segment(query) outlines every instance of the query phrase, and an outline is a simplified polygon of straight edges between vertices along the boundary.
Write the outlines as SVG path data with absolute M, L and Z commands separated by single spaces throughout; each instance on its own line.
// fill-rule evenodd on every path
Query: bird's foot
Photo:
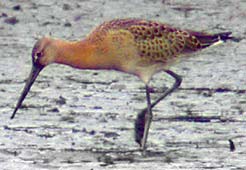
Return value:
M 140 146 L 142 151 L 145 150 L 145 146 L 143 145 L 146 145 L 141 142 L 143 142 L 142 140 L 144 135 L 145 127 L 145 117 L 147 110 L 148 109 L 144 109 L 140 112 L 139 112 L 137 117 L 135 121 L 135 140 Z

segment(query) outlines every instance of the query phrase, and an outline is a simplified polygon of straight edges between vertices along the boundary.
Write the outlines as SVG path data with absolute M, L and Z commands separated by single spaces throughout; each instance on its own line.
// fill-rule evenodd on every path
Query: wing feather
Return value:
M 190 31 L 191 30 L 183 30 L 175 28 L 169 25 L 153 21 L 138 19 L 116 19 L 102 24 L 96 28 L 93 32 L 93 41 L 101 41 L 107 34 L 110 30 L 126 30 L 130 32 L 134 37 L 134 41 L 138 49 L 140 57 L 148 62 L 162 62 L 166 63 L 167 61 L 172 60 L 176 58 L 181 54 L 186 53 L 197 51 L 203 48 L 205 48 L 222 39 L 228 39 L 230 33 L 218 34 L 211 35 L 206 33 Z

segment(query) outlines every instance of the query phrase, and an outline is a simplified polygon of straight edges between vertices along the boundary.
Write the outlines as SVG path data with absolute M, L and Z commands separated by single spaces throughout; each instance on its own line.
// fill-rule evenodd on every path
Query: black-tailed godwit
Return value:
M 169 25 L 157 22 L 140 19 L 115 19 L 104 23 L 95 28 L 86 38 L 80 41 L 76 41 L 72 42 L 48 37 L 44 37 L 37 41 L 32 50 L 32 69 L 23 91 L 20 97 L 16 107 L 11 117 L 12 120 L 23 101 L 41 70 L 49 64 L 56 63 L 68 65 L 80 69 L 96 69 L 117 70 L 137 76 L 145 83 L 146 93 L 147 108 L 140 112 L 135 124 L 136 141 L 140 144 L 141 149 L 145 151 L 149 128 L 152 120 L 152 108 L 181 85 L 181 77 L 169 69 L 180 57 L 187 57 L 188 53 L 195 52 L 205 48 L 233 38 L 234 37 L 230 37 L 231 32 L 226 32 L 215 34 L 210 34 L 202 32 L 197 32 L 189 30 L 182 30 Z M 167 90 L 155 101 L 151 104 L 150 91 L 148 85 L 151 78 L 154 74 L 161 71 L 164 71 L 175 79 L 175 83 Z

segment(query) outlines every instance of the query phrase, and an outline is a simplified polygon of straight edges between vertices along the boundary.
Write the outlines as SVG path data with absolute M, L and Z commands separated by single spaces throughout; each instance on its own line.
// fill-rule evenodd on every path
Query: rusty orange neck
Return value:
M 83 69 L 114 69 L 114 67 L 115 63 L 111 63 L 113 62 L 111 57 L 107 54 L 102 52 L 97 46 L 87 39 L 85 39 L 85 40 L 73 42 L 66 41 L 60 40 L 54 40 L 57 42 L 55 42 L 57 53 L 55 60 L 55 63 L 58 63 L 68 65 L 76 68 Z

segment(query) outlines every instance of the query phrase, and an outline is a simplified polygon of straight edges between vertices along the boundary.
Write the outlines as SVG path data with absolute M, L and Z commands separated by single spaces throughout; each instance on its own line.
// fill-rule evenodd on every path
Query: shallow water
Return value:
M 184 28 L 215 32 L 226 31 L 232 31 L 235 36 L 245 38 L 246 23 L 245 18 L 246 3 L 242 0 L 230 0 L 226 1 L 216 0 L 207 2 L 202 0 L 190 1 L 166 0 L 162 1 L 152 0 L 107 1 L 101 0 L 84 1 L 76 0 L 71 4 L 63 3 L 57 0 L 49 1 L 31 1 L 20 0 L 0 2 L 0 121 L 0 167 L 5 170 L 30 169 L 34 170 L 59 169 L 65 170 L 88 169 L 198 169 L 246 169 L 245 159 L 246 153 L 245 135 L 246 123 L 246 75 L 245 71 L 246 65 L 245 54 L 246 42 L 243 38 L 240 42 L 228 42 L 220 46 L 209 48 L 191 58 L 172 67 L 172 69 L 183 77 L 181 88 L 159 104 L 154 110 L 154 120 L 151 127 L 146 156 L 142 156 L 138 150 L 138 146 L 134 141 L 134 121 L 138 112 L 145 107 L 145 93 L 143 84 L 135 77 L 126 74 L 110 71 L 83 71 L 55 64 L 48 67 L 41 73 L 24 103 L 23 108 L 19 110 L 14 120 L 9 119 L 17 101 L 31 66 L 31 49 L 37 38 L 49 34 L 56 37 L 72 40 L 83 38 L 95 26 L 106 20 L 117 18 L 134 17 L 158 20 L 164 22 Z M 154 88 L 153 99 L 160 95 L 164 88 L 171 85 L 172 80 L 162 72 L 154 77 L 150 85 Z M 229 146 L 229 138 L 234 142 L 236 150 L 231 152 Z

